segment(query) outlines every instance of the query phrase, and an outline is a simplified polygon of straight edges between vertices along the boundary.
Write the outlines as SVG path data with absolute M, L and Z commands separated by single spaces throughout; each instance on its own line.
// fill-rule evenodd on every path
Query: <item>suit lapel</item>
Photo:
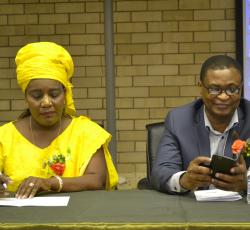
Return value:
M 236 137 L 243 140 L 244 140 L 244 138 L 240 136 L 240 129 L 241 130 L 243 129 L 244 123 L 244 119 L 243 114 L 240 108 L 238 108 L 238 124 L 237 124 L 230 130 L 228 135 L 225 149 L 224 154 L 224 155 L 229 157 L 233 157 L 233 155 L 231 147 L 235 139 L 235 138 L 232 134 L 235 130 L 238 133 L 239 137 Z
M 232 134 L 233 131 L 231 130 L 238 130 L 234 128 L 233 128 L 230 130 L 229 131 L 227 139 L 226 144 L 224 151 L 224 155 L 230 157 L 232 157 L 232 151 L 231 146 L 234 140 L 234 138 Z
M 210 157 L 210 149 L 209 134 L 209 130 L 208 132 L 207 128 L 204 128 L 205 124 L 204 120 L 203 107 L 203 106 L 197 111 L 195 124 L 197 138 L 195 139 L 199 142 L 197 143 L 198 145 L 199 155 L 201 156 L 205 156 Z

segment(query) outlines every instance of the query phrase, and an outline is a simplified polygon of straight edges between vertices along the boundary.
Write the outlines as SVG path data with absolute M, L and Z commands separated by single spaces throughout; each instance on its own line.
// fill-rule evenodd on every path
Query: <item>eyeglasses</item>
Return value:
M 225 92 L 226 94 L 226 95 L 230 96 L 234 96 L 239 94 L 240 92 L 241 87 L 233 86 L 231 86 L 225 89 L 223 89 L 217 86 L 212 86 L 208 87 L 204 85 L 204 83 L 201 84 L 207 89 L 207 90 L 210 95 L 218 96 L 219 95 L 223 93 L 221 92 Z

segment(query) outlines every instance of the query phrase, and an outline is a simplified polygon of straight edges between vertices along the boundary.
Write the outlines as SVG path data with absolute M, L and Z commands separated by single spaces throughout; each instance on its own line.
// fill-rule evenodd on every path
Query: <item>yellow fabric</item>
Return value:
M 118 182 L 118 176 L 115 168 L 113 164 L 112 159 L 107 147 L 111 137 L 111 135 L 98 125 L 87 118 L 83 116 L 75 117 L 67 128 L 47 147 L 43 149 L 37 147 L 28 141 L 16 128 L 12 122 L 10 122 L 0 127 L 0 170 L 12 179 L 13 183 L 8 185 L 8 189 L 11 191 L 16 191 L 20 183 L 27 177 L 32 176 L 46 178 L 52 177 L 53 173 L 46 163 L 55 155 L 62 154 L 66 157 L 65 170 L 62 177 L 75 177 L 83 175 L 87 166 L 93 155 L 101 146 L 103 146 L 107 167 L 106 189 L 111 189 L 115 188 Z
M 70 79 L 72 76 L 74 71 L 74 67 L 72 59 L 70 55 L 63 47 L 52 42 L 38 42 L 34 43 L 31 43 L 21 48 L 18 52 L 15 59 L 17 68 L 16 67 L 17 81 L 24 93 L 31 79 L 39 79 L 43 78 L 56 80 L 62 83 L 66 90 L 66 97 L 65 112 L 70 115 L 75 115 L 75 108 L 73 99 L 72 94 L 72 84 L 70 83 Z

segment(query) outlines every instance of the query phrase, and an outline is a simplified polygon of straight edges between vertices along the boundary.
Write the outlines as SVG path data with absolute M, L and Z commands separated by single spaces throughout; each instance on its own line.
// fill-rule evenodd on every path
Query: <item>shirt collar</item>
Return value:
M 205 110 L 205 106 L 204 105 L 203 110 L 204 115 L 205 127 L 206 127 L 215 134 L 220 135 L 221 133 L 213 129 L 213 128 L 206 114 Z M 236 109 L 231 120 L 229 124 L 225 130 L 224 133 L 226 132 L 239 122 L 238 119 L 238 113 Z

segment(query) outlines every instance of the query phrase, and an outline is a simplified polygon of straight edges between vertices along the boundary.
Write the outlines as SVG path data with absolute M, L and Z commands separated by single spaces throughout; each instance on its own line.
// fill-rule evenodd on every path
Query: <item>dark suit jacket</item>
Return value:
M 165 121 L 165 129 L 158 147 L 156 160 L 152 170 L 152 176 L 151 180 L 154 188 L 163 192 L 171 192 L 167 186 L 167 182 L 173 174 L 187 169 L 190 161 L 199 156 L 205 156 L 210 157 L 210 149 L 209 132 L 204 123 L 203 104 L 202 100 L 198 98 L 198 100 L 170 111 Z M 245 140 L 250 137 L 250 102 L 244 99 L 242 99 L 238 108 L 238 112 L 239 124 L 233 127 L 229 132 L 229 133 L 225 149 L 225 155 L 232 157 L 231 146 L 233 142 L 232 131 L 234 130 L 238 132 L 240 139 Z

